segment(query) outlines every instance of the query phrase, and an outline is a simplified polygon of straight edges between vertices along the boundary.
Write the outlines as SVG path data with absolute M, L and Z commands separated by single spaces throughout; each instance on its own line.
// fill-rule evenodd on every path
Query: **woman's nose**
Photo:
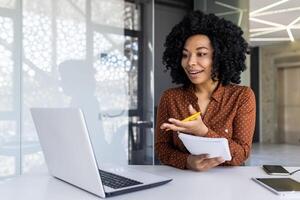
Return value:
M 188 64 L 189 66 L 193 66 L 196 65 L 197 61 L 196 60 L 196 56 L 192 55 L 191 55 L 188 60 Z

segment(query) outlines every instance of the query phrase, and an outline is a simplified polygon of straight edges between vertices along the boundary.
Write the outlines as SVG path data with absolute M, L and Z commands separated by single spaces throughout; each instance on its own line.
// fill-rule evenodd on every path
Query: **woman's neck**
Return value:
M 210 81 L 203 84 L 195 85 L 194 84 L 194 89 L 195 93 L 197 96 L 201 96 L 205 98 L 210 98 L 215 89 L 217 88 L 219 81 L 211 81 L 213 80 Z

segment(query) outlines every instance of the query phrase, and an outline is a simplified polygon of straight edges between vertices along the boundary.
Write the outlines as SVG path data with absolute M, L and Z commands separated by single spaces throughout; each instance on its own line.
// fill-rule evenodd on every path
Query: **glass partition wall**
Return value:
M 20 32 L 21 28 L 20 11 L 20 2 L 6 0 L 6 1 L 1 0 L 0 3 L 0 177 L 10 177 L 20 173 L 21 157 L 20 136 L 21 100 L 20 102 L 21 95 L 20 90 L 21 54 L 20 50 L 21 44 L 21 36 Z
M 0 171 L 0 179 L 6 178 L 25 173 L 44 164 L 43 154 L 40 147 L 37 134 L 29 111 L 30 107 L 80 107 L 84 112 L 92 143 L 99 163 L 136 164 L 153 164 L 153 65 L 153 1 L 109 0 L 0 0 Z

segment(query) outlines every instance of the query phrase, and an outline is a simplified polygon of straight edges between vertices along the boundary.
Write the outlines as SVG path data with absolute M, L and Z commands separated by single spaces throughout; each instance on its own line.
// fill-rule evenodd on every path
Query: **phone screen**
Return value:
M 289 175 L 289 173 L 286 169 L 279 165 L 263 165 L 263 169 L 269 174 L 280 175 Z
M 300 191 L 300 183 L 294 180 L 295 179 L 287 178 L 257 178 L 255 179 L 270 187 L 274 189 L 275 191 L 282 192 L 286 191 L 291 192 Z

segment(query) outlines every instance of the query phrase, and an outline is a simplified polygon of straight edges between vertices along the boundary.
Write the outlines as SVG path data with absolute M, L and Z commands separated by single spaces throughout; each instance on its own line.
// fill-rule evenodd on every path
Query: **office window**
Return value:
M 0 178 L 5 178 L 27 172 L 45 163 L 44 159 L 33 122 L 29 111 L 30 107 L 81 107 L 85 114 L 92 140 L 98 160 L 125 164 L 129 162 L 130 152 L 129 142 L 132 118 L 139 120 L 138 114 L 141 109 L 140 96 L 141 63 L 142 55 L 140 46 L 143 41 L 141 30 L 141 4 L 137 4 L 133 1 L 115 0 L 58 0 L 1 0 L 0 5 L 0 129 Z M 103 157 L 100 152 L 113 152 L 116 154 Z M 153 66 L 149 64 L 149 72 Z
M 19 33 L 16 27 L 18 23 L 17 19 L 18 13 L 17 5 L 15 1 L 0 1 L 0 75 L 0 179 L 4 177 L 11 177 L 20 174 L 20 103 L 19 78 L 20 68 L 16 67 L 19 65 L 17 57 L 19 56 L 18 45 L 20 45 L 18 37 Z

